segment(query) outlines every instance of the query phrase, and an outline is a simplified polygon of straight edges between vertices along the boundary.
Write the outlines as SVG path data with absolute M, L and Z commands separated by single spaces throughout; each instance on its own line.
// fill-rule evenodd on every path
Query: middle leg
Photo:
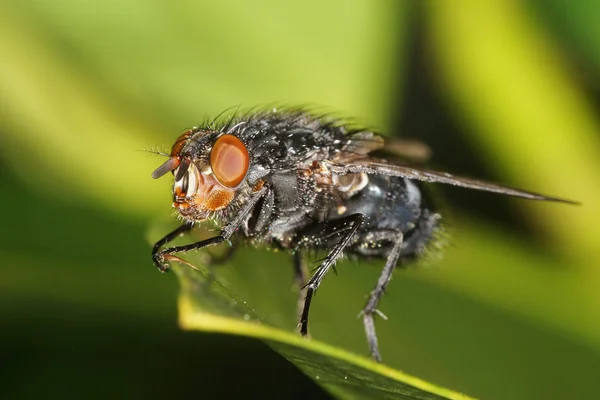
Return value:
M 300 320 L 302 313 L 304 302 L 307 292 L 305 284 L 306 284 L 308 274 L 307 265 L 303 257 L 303 253 L 301 251 L 297 251 L 293 254 L 294 274 L 294 279 L 296 288 L 298 291 L 297 312 L 297 316 L 298 320 Z
M 342 238 L 337 242 L 310 279 L 305 286 L 306 290 L 306 295 L 300 319 L 300 334 L 305 337 L 308 333 L 308 321 L 310 305 L 314 294 L 328 271 L 335 263 L 341 255 L 343 250 L 348 246 L 359 228 L 365 222 L 365 216 L 362 214 L 353 214 L 338 220 L 323 222 L 315 227 L 311 228 L 310 232 L 304 232 L 300 240 L 310 237 L 309 243 L 317 244 L 318 243 L 322 245 L 330 241 L 335 237 L 342 236 Z

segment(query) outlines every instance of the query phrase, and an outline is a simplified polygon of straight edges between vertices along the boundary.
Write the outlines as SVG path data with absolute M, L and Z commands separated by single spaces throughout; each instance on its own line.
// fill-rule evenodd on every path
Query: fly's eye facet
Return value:
M 227 134 L 218 138 L 214 144 L 210 156 L 210 164 L 215 177 L 221 185 L 230 188 L 234 188 L 238 186 L 245 177 L 249 167 L 249 162 L 250 158 L 247 149 L 241 140 L 233 135 Z

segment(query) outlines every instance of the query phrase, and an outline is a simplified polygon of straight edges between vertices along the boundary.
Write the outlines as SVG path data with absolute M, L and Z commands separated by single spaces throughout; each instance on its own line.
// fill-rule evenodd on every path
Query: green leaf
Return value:
M 366 356 L 360 356 L 338 347 L 331 346 L 313 338 L 304 338 L 292 329 L 279 329 L 277 325 L 291 325 L 286 320 L 295 313 L 281 317 L 273 304 L 281 300 L 280 290 L 264 290 L 265 286 L 252 279 L 243 279 L 244 273 L 240 269 L 254 268 L 255 275 L 265 274 L 277 280 L 273 275 L 278 259 L 266 256 L 267 262 L 261 266 L 244 265 L 248 257 L 236 257 L 241 263 L 208 268 L 201 265 L 202 258 L 207 253 L 186 254 L 184 258 L 195 263 L 188 265 L 172 261 L 172 270 L 178 276 L 181 288 L 179 303 L 179 324 L 184 329 L 223 333 L 252 337 L 262 340 L 287 359 L 331 394 L 338 398 L 349 399 L 357 398 L 406 399 L 469 399 L 465 395 L 437 386 L 384 365 L 376 363 Z M 260 308 L 249 299 L 258 299 L 264 293 L 272 298 L 262 303 L 271 307 Z M 242 280 L 246 296 L 233 289 L 235 277 L 241 273 L 242 277 L 237 276 L 237 286 Z M 288 285 L 280 285 L 288 289 L 289 295 L 295 295 Z M 284 302 L 294 296 L 285 296 Z M 261 252 L 261 257 L 270 253 Z

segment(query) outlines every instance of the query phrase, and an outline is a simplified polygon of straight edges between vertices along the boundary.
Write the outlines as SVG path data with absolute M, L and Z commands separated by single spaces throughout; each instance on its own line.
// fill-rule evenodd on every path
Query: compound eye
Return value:
M 249 167 L 249 155 L 247 149 L 241 140 L 233 135 L 227 134 L 218 138 L 214 144 L 210 156 L 210 162 L 213 173 L 216 179 L 224 186 L 230 188 L 234 188 L 238 186 L 245 177 Z

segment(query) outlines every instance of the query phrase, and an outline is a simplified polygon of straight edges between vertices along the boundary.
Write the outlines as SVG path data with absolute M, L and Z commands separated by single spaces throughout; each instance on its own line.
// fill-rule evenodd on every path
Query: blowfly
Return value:
M 326 276 L 343 254 L 366 259 L 380 258 L 384 263 L 383 269 L 360 314 L 362 319 L 371 356 L 377 361 L 381 361 L 374 321 L 378 305 L 395 269 L 422 255 L 442 227 L 441 218 L 432 203 L 423 182 L 445 184 L 528 199 L 571 203 L 570 201 L 413 166 L 405 161 L 425 155 L 427 147 L 418 143 L 393 144 L 388 147 L 381 136 L 369 130 L 354 128 L 338 120 L 299 109 L 274 109 L 260 112 L 236 113 L 229 119 L 218 118 L 202 126 L 189 129 L 177 139 L 166 161 L 151 174 L 154 179 L 171 172 L 174 176 L 173 205 L 185 223 L 156 243 L 152 251 L 153 262 L 161 272 L 169 271 L 169 260 L 180 260 L 175 254 L 220 244 L 226 241 L 247 241 L 289 251 L 292 256 L 296 280 L 300 283 L 299 316 L 300 334 L 307 335 L 311 300 Z M 197 224 L 207 220 L 215 221 L 221 233 L 211 238 L 186 245 L 164 248 L 165 245 Z M 312 250 L 326 251 L 326 255 L 308 279 L 302 255 Z M 374 154 L 387 151 L 392 157 L 379 158 Z

